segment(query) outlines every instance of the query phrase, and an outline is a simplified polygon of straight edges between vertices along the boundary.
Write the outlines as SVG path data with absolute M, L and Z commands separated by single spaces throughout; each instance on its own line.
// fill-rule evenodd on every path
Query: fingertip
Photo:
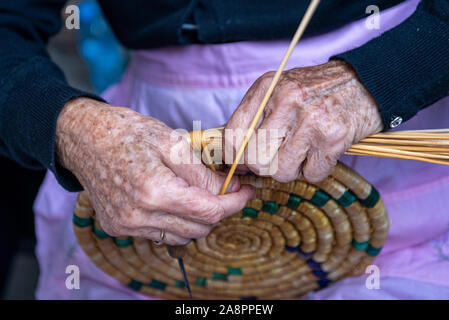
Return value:
M 317 183 L 321 182 L 325 179 L 326 179 L 329 174 L 316 173 L 312 173 L 304 172 L 303 175 L 306 181 L 313 183 Z
M 250 200 L 255 196 L 255 187 L 248 185 L 242 185 L 238 191 L 226 194 L 227 195 L 220 196 L 220 200 L 221 204 L 225 211 L 223 218 L 231 215 L 236 213 L 242 209 L 246 204 Z
M 236 176 L 234 176 L 231 181 L 229 190 L 231 191 L 229 192 L 236 192 L 241 189 L 240 179 Z
M 235 173 L 238 174 L 246 174 L 250 172 L 247 166 L 243 164 L 238 164 L 236 168 L 236 169 Z
M 321 160 L 308 160 L 302 171 L 302 173 L 306 181 L 313 183 L 317 183 L 321 182 L 327 178 L 331 173 L 333 166 L 321 166 L 317 167 L 315 164 Z
M 243 184 L 241 187 L 239 191 L 245 194 L 247 198 L 248 201 L 254 198 L 256 193 L 256 189 L 255 187 L 251 185 Z

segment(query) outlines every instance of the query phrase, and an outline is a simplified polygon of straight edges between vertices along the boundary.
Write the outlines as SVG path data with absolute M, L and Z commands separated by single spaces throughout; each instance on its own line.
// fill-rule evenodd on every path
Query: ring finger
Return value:
M 159 244 L 165 244 L 175 246 L 188 244 L 192 239 L 185 238 L 164 230 L 151 229 L 147 228 L 138 228 L 136 229 L 130 229 L 129 232 L 130 236 L 139 237 L 151 240 Z

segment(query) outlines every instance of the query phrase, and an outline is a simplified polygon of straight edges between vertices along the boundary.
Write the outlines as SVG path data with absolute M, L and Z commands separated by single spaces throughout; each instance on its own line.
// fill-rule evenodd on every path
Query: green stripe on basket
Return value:
M 131 280 L 128 284 L 127 286 L 134 290 L 139 291 L 141 288 L 143 284 L 140 282 L 135 280 Z
M 295 210 L 297 209 L 299 205 L 303 200 L 302 198 L 294 194 L 290 194 L 288 201 L 289 202 L 285 205 L 289 208 L 293 210 Z
M 165 290 L 166 287 L 166 283 L 159 281 L 155 279 L 152 279 L 151 283 L 147 284 L 148 287 L 151 287 L 155 289 L 161 290 Z
M 328 194 L 321 190 L 317 190 L 313 196 L 310 201 L 314 204 L 320 207 L 324 206 L 329 200 L 330 198 Z
M 369 240 L 367 241 L 361 242 L 357 242 L 354 238 L 352 241 L 352 246 L 356 249 L 362 251 L 367 249 L 369 245 Z
M 185 283 L 184 281 L 176 280 L 175 279 L 174 287 L 181 288 L 185 288 Z
M 73 224 L 74 224 L 78 227 L 82 228 L 87 227 L 93 224 L 93 219 L 91 218 L 82 218 L 78 216 L 74 213 L 73 216 Z
M 357 200 L 356 196 L 349 190 L 347 190 L 337 201 L 341 206 L 346 207 L 350 205 Z
M 370 244 L 366 250 L 367 254 L 371 256 L 376 256 L 381 252 L 382 248 L 383 247 L 377 248 L 376 248 L 372 246 Z
M 207 278 L 199 277 L 198 276 L 195 280 L 195 285 L 203 287 L 205 287 L 207 283 Z
M 279 204 L 276 203 L 271 201 L 266 201 L 268 202 L 265 202 L 261 210 L 267 212 L 272 213 L 270 214 L 275 214 L 278 210 L 279 208 Z
M 378 202 L 380 198 L 380 196 L 377 190 L 372 186 L 371 187 L 371 191 L 369 195 L 366 199 L 361 199 L 360 202 L 366 207 L 371 208 L 375 206 Z
M 104 239 L 109 237 L 109 235 L 103 230 L 97 229 L 94 225 L 93 229 L 95 236 L 100 239 Z
M 242 275 L 242 272 L 241 268 L 228 268 L 228 274 L 231 275 Z
M 213 273 L 213 275 L 212 279 L 214 280 L 218 280 L 227 281 L 227 274 L 219 273 Z
M 244 207 L 242 211 L 242 217 L 258 218 L 258 210 L 255 209 L 250 207 Z
M 117 246 L 122 247 L 126 247 L 132 244 L 133 242 L 132 243 L 132 239 L 133 238 L 129 237 L 125 239 L 122 239 L 114 238 L 114 241 Z

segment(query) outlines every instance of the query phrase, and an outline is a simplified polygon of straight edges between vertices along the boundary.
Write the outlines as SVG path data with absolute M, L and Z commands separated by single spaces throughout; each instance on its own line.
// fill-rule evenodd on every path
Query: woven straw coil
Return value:
M 362 177 L 344 164 L 338 163 L 329 177 L 319 184 L 311 184 L 301 179 L 288 183 L 279 183 L 272 179 L 248 175 L 240 177 L 242 183 L 254 185 L 257 189 L 256 198 L 248 202 L 243 210 L 217 224 L 206 238 L 192 241 L 187 247 L 187 253 L 184 260 L 194 299 L 291 299 L 300 297 L 309 291 L 320 289 L 342 278 L 363 273 L 379 253 L 387 237 L 389 226 L 389 220 L 379 193 Z M 146 295 L 169 299 L 184 299 L 188 298 L 177 261 L 169 256 L 165 246 L 158 246 L 146 239 L 125 237 L 110 237 L 101 228 L 95 218 L 95 213 L 90 204 L 87 193 L 80 192 L 73 215 L 74 231 L 83 250 L 99 268 L 125 285 Z

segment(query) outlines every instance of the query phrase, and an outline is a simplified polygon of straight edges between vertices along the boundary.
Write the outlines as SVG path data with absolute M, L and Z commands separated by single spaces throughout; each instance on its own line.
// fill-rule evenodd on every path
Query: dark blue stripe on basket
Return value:
M 377 190 L 372 186 L 371 192 L 370 192 L 369 196 L 365 199 L 361 199 L 360 201 L 365 207 L 370 208 L 374 207 L 378 202 L 380 198 L 380 196 Z
M 300 247 L 298 250 L 299 257 L 304 260 L 306 260 L 312 257 L 314 253 L 314 251 L 310 252 L 304 252 Z
M 313 270 L 313 274 L 317 277 L 321 279 L 325 279 L 327 275 L 327 272 L 323 271 L 320 267 L 320 269 L 317 269 Z
M 308 259 L 306 262 L 308 266 L 314 270 L 321 270 L 321 263 L 319 262 L 317 262 L 312 259 Z
M 321 279 L 317 281 L 317 283 L 319 287 L 319 289 L 321 289 L 327 287 L 331 282 L 332 281 L 326 278 L 325 279 Z
M 291 246 L 286 245 L 285 247 L 288 252 L 296 252 L 300 250 L 300 247 L 298 246 L 293 247 Z

